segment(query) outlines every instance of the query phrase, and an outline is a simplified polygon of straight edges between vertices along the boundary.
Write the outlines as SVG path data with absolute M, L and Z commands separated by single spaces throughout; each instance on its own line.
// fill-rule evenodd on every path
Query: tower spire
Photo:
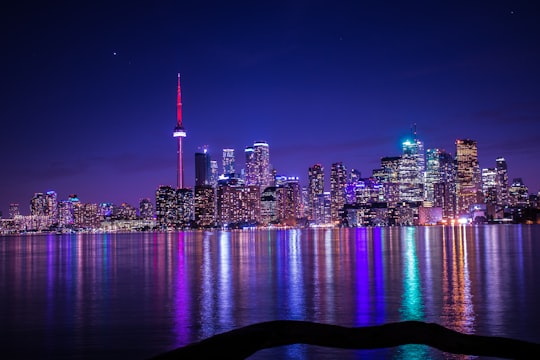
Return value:
M 177 81 L 177 125 L 178 127 L 182 127 L 182 109 L 181 92 L 180 77 L 180 73 L 178 73 L 177 76 L 178 80 Z
M 184 187 L 183 157 L 183 148 L 182 139 L 186 136 L 186 132 L 183 127 L 182 120 L 182 107 L 181 96 L 180 77 L 180 73 L 178 73 L 177 92 L 177 123 L 173 133 L 173 135 L 177 140 L 177 188 L 180 189 Z

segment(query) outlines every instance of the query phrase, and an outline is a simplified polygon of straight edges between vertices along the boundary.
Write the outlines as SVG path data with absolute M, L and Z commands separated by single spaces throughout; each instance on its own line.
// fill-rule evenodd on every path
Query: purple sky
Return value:
M 127 202 L 136 207 L 143 196 L 153 199 L 157 185 L 175 185 L 176 144 L 172 134 L 176 119 L 176 73 L 182 73 L 184 124 L 188 134 L 184 145 L 186 182 L 191 187 L 194 182 L 194 153 L 201 145 L 208 145 L 211 156 L 221 164 L 221 148 L 230 147 L 236 149 L 238 168 L 243 167 L 243 149 L 259 139 L 269 142 L 271 162 L 281 175 L 299 176 L 305 185 L 309 166 L 321 162 L 328 174 L 331 163 L 339 161 L 368 177 L 384 156 L 400 156 L 400 146 L 414 123 L 425 148 L 442 148 L 454 154 L 456 138 L 478 140 L 480 167 L 494 167 L 496 156 L 507 158 L 510 179 L 521 176 L 531 193 L 540 191 L 540 10 L 534 1 L 447 2 L 446 6 L 437 2 L 289 1 L 267 2 L 181 1 L 77 2 L 18 2 L 0 11 L 2 37 L 1 68 L 1 164 L 0 209 L 6 217 L 9 203 L 18 202 L 24 215 L 29 213 L 28 204 L 34 192 L 57 191 L 60 200 L 75 192 L 83 202 Z

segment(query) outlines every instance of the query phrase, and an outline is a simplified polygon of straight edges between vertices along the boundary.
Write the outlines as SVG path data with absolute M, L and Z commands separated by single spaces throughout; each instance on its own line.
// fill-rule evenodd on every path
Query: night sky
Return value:
M 535 1 L 445 1 L 408 2 L 360 1 L 161 1 L 61 2 L 19 1 L 1 5 L 0 22 L 2 45 L 1 58 L 0 209 L 7 218 L 9 203 L 19 203 L 23 214 L 29 214 L 29 201 L 35 192 L 57 191 L 60 201 L 75 192 L 84 203 L 125 202 L 137 207 L 141 197 L 153 198 L 158 185 L 175 185 L 176 143 L 172 135 L 176 120 L 176 73 L 181 72 L 184 125 L 188 133 L 184 143 L 186 182 L 189 187 L 194 184 L 194 153 L 204 144 L 221 167 L 221 150 L 226 147 L 235 148 L 238 170 L 244 166 L 244 148 L 261 139 L 270 143 L 270 161 L 279 174 L 298 177 L 306 185 L 308 167 L 320 162 L 329 174 L 331 163 L 340 161 L 368 177 L 384 156 L 400 156 L 402 143 L 410 134 L 413 123 L 425 148 L 440 148 L 454 154 L 456 138 L 477 140 L 481 168 L 494 167 L 497 156 L 507 159 L 510 180 L 521 177 L 532 193 L 540 191 L 540 5 Z

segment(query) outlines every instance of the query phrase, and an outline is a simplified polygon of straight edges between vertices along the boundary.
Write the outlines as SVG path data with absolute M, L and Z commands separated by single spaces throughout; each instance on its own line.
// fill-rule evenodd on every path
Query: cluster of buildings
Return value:
M 325 168 L 320 164 L 315 164 L 308 169 L 307 186 L 302 186 L 298 178 L 278 175 L 270 166 L 269 145 L 263 140 L 245 148 L 245 167 L 235 172 L 234 149 L 223 149 L 222 171 L 218 172 L 218 162 L 212 160 L 206 148 L 195 154 L 195 185 L 193 189 L 159 186 L 156 192 L 156 227 L 160 229 L 181 228 L 240 228 L 256 226 L 373 226 L 426 225 L 462 223 L 538 222 L 540 205 L 538 194 L 530 194 L 522 180 L 518 178 L 509 181 L 506 161 L 502 157 L 495 159 L 493 167 L 481 169 L 478 162 L 477 142 L 469 139 L 456 140 L 455 156 L 438 148 L 424 150 L 423 143 L 415 137 L 403 143 L 401 156 L 381 158 L 380 168 L 374 169 L 368 177 L 362 177 L 360 172 L 354 169 L 349 170 L 341 161 L 331 165 L 329 191 L 325 191 Z
M 269 143 L 259 140 L 244 149 L 244 167 L 237 170 L 235 149 L 223 149 L 220 172 L 217 161 L 212 159 L 206 146 L 195 154 L 195 183 L 193 188 L 184 186 L 183 142 L 187 134 L 183 126 L 180 78 L 178 74 L 177 103 L 177 123 L 172 134 L 177 141 L 177 186 L 164 185 L 157 187 L 154 203 L 149 199 L 142 199 L 137 209 L 126 203 L 119 205 L 109 203 L 95 204 L 82 203 L 74 194 L 66 200 L 58 201 L 56 192 L 36 193 L 30 203 L 31 215 L 20 215 L 18 204 L 10 204 L 9 218 L 0 220 L 0 233 L 34 231 L 97 231 L 167 230 L 193 228 L 239 228 L 263 226 L 344 226 L 349 227 L 372 226 L 428 225 L 462 223 L 496 223 L 505 222 L 540 223 L 540 194 L 530 194 L 520 177 L 509 181 L 506 161 L 502 157 L 495 159 L 494 167 L 480 169 L 476 141 L 468 139 L 457 139 L 454 155 L 437 148 L 424 149 L 423 142 L 418 139 L 415 130 L 411 139 L 402 143 L 402 155 L 381 158 L 380 167 L 364 178 L 356 169 L 349 170 L 341 161 L 331 165 L 328 187 L 325 183 L 325 168 L 319 163 L 308 168 L 307 184 L 302 186 L 298 177 L 278 175 L 271 165 Z

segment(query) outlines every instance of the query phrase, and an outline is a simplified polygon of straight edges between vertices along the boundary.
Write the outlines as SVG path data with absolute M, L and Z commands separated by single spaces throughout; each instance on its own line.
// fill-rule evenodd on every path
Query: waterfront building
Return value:
M 266 225 L 278 222 L 279 217 L 278 208 L 278 200 L 277 189 L 275 186 L 271 186 L 264 189 L 261 195 L 261 204 L 260 221 L 262 225 Z
M 478 161 L 477 142 L 469 139 L 458 139 L 456 142 L 456 157 L 455 161 L 456 167 L 456 203 L 457 215 L 463 215 L 468 214 L 471 206 L 477 204 L 482 203 L 481 194 L 481 175 Z
M 323 195 L 324 191 L 324 167 L 320 164 L 316 164 L 308 169 L 308 199 L 309 209 L 308 220 L 314 220 L 317 218 L 316 214 L 320 214 L 325 211 L 316 207 L 319 206 L 324 205 L 324 201 L 320 201 L 319 197 Z
M 482 191 L 484 199 L 486 206 L 486 214 L 488 218 L 492 219 L 496 218 L 497 194 L 497 172 L 495 168 L 482 168 Z
M 331 215 L 331 223 L 337 224 L 341 222 L 343 207 L 346 202 L 346 196 L 347 174 L 346 167 L 340 161 L 331 165 L 330 181 Z
M 74 222 L 74 215 L 73 217 L 74 209 L 73 202 L 68 200 L 63 200 L 58 203 L 58 223 L 59 227 L 64 228 L 72 226 Z
M 18 203 L 11 203 L 9 206 L 9 218 L 12 219 L 16 216 L 20 215 L 20 208 Z
M 158 187 L 156 191 L 156 225 L 161 229 L 168 229 L 176 227 L 177 223 L 177 200 L 176 189 L 170 186 L 163 185 Z
M 215 189 L 210 185 L 201 185 L 199 186 L 195 186 L 194 191 L 194 219 L 196 227 L 205 228 L 211 228 L 216 226 L 216 202 Z
M 526 186 L 521 178 L 514 178 L 511 185 L 508 190 L 510 206 L 515 207 L 519 207 L 523 208 L 528 206 L 528 187 Z
M 190 227 L 191 223 L 194 218 L 194 213 L 193 215 L 194 207 L 194 201 L 193 190 L 186 188 L 177 189 L 177 222 L 176 227 L 181 229 Z
M 299 220 L 304 217 L 302 195 L 302 191 L 298 177 L 287 177 L 277 188 L 278 213 L 280 222 L 285 225 L 296 226 Z
M 74 220 L 74 227 L 77 229 L 94 229 L 99 228 L 102 220 L 99 209 L 99 205 L 95 203 L 87 203 L 75 202 L 73 212 Z
M 256 185 L 246 185 L 240 178 L 234 178 L 218 180 L 217 192 L 216 196 L 217 202 L 217 218 L 220 226 L 231 227 L 253 225 L 260 221 L 261 202 L 260 193 L 260 188 Z
M 139 215 L 140 219 L 145 220 L 149 220 L 154 219 L 154 208 L 152 203 L 150 199 L 146 198 L 144 198 L 140 200 L 139 205 Z

